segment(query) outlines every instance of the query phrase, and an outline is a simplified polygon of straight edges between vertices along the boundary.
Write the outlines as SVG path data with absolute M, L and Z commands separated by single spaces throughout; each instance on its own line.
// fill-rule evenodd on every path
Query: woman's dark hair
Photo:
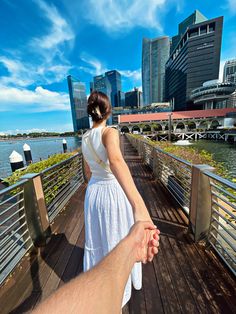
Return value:
M 88 99 L 87 113 L 91 116 L 93 121 L 96 122 L 98 122 L 104 120 L 110 115 L 112 110 L 111 105 L 109 99 L 106 94 L 97 91 L 93 91 L 90 95 Z

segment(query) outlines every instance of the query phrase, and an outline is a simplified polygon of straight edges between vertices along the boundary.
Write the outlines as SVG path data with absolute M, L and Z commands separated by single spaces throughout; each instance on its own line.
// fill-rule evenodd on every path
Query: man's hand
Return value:
M 160 232 L 153 223 L 149 221 L 145 222 L 137 221 L 132 227 L 127 237 L 131 242 L 134 248 L 134 253 L 136 262 L 140 261 L 144 263 L 148 261 L 152 261 L 154 255 L 158 253 L 159 241 L 159 236 Z

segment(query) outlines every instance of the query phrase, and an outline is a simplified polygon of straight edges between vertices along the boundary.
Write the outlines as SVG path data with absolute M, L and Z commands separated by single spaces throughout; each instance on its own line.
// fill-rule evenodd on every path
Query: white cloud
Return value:
M 29 133 L 36 132 L 34 133 L 51 132 L 69 132 L 73 131 L 73 124 L 71 123 L 66 123 L 68 124 L 60 125 L 55 127 L 44 129 L 46 128 L 39 128 L 21 129 L 17 129 L 5 130 L 0 132 L 0 136 L 9 135 L 14 135 L 19 133 L 23 134 L 24 133 L 28 134 Z
M 227 6 L 231 13 L 234 14 L 236 13 L 236 0 L 227 0 Z
M 85 16 L 91 24 L 97 25 L 103 28 L 110 34 L 113 32 L 126 31 L 131 29 L 137 26 L 142 27 L 155 29 L 162 32 L 162 28 L 160 21 L 161 12 L 164 7 L 166 0 L 151 0 L 147 1 L 141 0 L 98 0 L 90 0 L 85 3 L 87 3 L 85 11 Z
M 74 34 L 71 28 L 67 22 L 59 13 L 55 6 L 47 4 L 43 1 L 42 0 L 39 0 L 35 1 L 44 14 L 47 19 L 51 22 L 51 28 L 48 34 L 45 35 L 39 38 L 37 38 L 33 39 L 32 44 L 32 45 L 36 45 L 37 49 L 39 48 L 44 49 L 51 49 L 56 47 L 61 44 L 71 40 L 74 39 Z
M 96 58 L 84 52 L 82 54 L 81 52 L 80 58 L 85 64 L 86 62 L 86 66 L 80 66 L 79 69 L 92 75 L 93 76 L 99 75 L 104 73 L 105 72 L 109 70 L 103 65 L 101 61 L 100 61 Z
M 128 70 L 119 70 L 119 72 L 120 72 L 122 76 L 129 78 L 130 78 L 135 81 L 141 81 L 141 69 L 137 69 L 139 70 L 132 70 L 134 71 Z
M 81 60 L 87 65 L 83 66 L 80 66 L 79 69 L 83 71 L 88 73 L 93 76 L 104 74 L 105 72 L 110 70 L 101 62 L 101 61 L 94 57 L 84 52 L 80 56 Z M 121 75 L 123 78 L 131 80 L 134 86 L 136 85 L 136 86 L 141 84 L 141 69 L 135 70 L 123 70 L 117 69 L 117 70 Z
M 72 67 L 69 61 L 65 58 L 64 53 L 65 49 L 72 46 L 75 35 L 67 21 L 59 13 L 55 6 L 49 4 L 42 0 L 35 0 L 40 12 L 49 24 L 46 33 L 38 37 L 33 38 L 25 43 L 24 50 L 20 47 L 14 51 L 10 50 L 4 55 L 0 55 L 0 63 L 7 69 L 8 74 L 0 78 L 0 111 L 6 111 L 25 107 L 25 110 L 34 111 L 69 110 L 69 102 L 68 95 L 64 93 L 58 93 L 50 91 L 41 87 L 43 85 L 49 85 L 56 82 L 60 82 L 64 80 Z M 35 86 L 35 90 L 27 89 L 28 86 Z
M 70 110 L 69 99 L 68 94 L 64 93 L 54 92 L 47 90 L 40 86 L 36 87 L 35 90 L 30 90 L 22 88 L 10 87 L 4 86 L 0 86 L 0 112 L 7 111 L 13 111 L 20 110 L 21 112 L 25 111 L 30 112 L 35 112 L 60 111 Z

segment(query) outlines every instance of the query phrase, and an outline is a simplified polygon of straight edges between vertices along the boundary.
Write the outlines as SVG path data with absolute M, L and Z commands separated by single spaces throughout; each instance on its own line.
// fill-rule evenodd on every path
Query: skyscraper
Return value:
M 119 72 L 115 70 L 110 70 L 112 71 L 105 72 L 105 78 L 106 76 L 109 82 L 110 82 L 111 88 L 111 101 L 112 107 L 118 107 L 120 106 L 119 91 L 121 91 L 121 76 Z
M 87 112 L 87 105 L 86 88 L 85 84 L 76 79 L 70 75 L 67 77 L 69 92 L 71 108 L 74 132 L 76 132 L 80 130 L 81 129 L 89 128 L 89 120 Z
M 140 108 L 141 106 L 141 99 L 142 95 L 141 91 L 138 90 L 138 88 L 134 88 L 134 90 L 130 91 L 125 93 L 125 107 L 134 108 Z
M 95 76 L 93 82 L 93 90 L 99 91 L 102 92 L 108 96 L 111 101 L 111 85 L 109 81 L 106 76 L 100 75 L 97 76 Z
M 227 61 L 226 62 L 224 66 L 223 78 L 223 82 L 227 82 L 236 83 L 236 59 Z
M 177 35 L 172 37 L 171 42 L 170 54 L 172 54 L 173 51 L 176 47 L 178 43 L 188 27 L 192 25 L 200 23 L 206 21 L 207 19 L 202 13 L 197 10 L 195 10 L 193 14 L 192 14 L 183 21 L 178 25 L 178 33 Z
M 165 72 L 165 65 L 169 57 L 170 46 L 170 42 L 169 37 L 164 36 L 154 39 L 150 39 L 144 38 L 142 46 L 142 77 L 143 97 L 143 101 L 144 105 L 148 105 L 152 103 L 161 102 L 164 100 L 164 94 Z
M 220 58 L 222 32 L 223 16 L 209 20 L 207 20 L 197 24 L 188 25 L 184 32 L 180 37 L 178 44 L 176 44 L 166 64 L 165 85 L 165 100 L 170 102 L 173 110 L 180 110 L 197 109 L 194 105 L 190 98 L 190 94 L 193 89 L 197 88 L 207 81 L 211 80 L 218 79 Z

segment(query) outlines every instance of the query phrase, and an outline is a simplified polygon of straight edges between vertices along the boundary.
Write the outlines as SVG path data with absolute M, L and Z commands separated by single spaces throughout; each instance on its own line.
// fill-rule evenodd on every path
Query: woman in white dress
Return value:
M 116 246 L 118 242 L 128 234 L 129 230 L 135 221 L 151 221 L 149 214 L 144 202 L 135 185 L 128 167 L 123 158 L 120 148 L 118 131 L 112 128 L 106 128 L 106 122 L 111 113 L 111 106 L 108 97 L 104 94 L 100 92 L 94 92 L 89 96 L 87 111 L 92 118 L 93 124 L 92 129 L 88 130 L 83 136 L 82 141 L 82 150 L 85 161 L 85 166 L 92 174 L 87 187 L 84 206 L 85 210 L 85 238 L 84 261 L 84 271 L 88 270 L 95 265 L 110 251 Z M 131 281 L 135 289 L 139 290 L 142 286 L 142 270 L 141 263 L 137 263 L 133 268 L 125 289 L 122 305 L 123 306 L 128 302 L 131 296 Z

